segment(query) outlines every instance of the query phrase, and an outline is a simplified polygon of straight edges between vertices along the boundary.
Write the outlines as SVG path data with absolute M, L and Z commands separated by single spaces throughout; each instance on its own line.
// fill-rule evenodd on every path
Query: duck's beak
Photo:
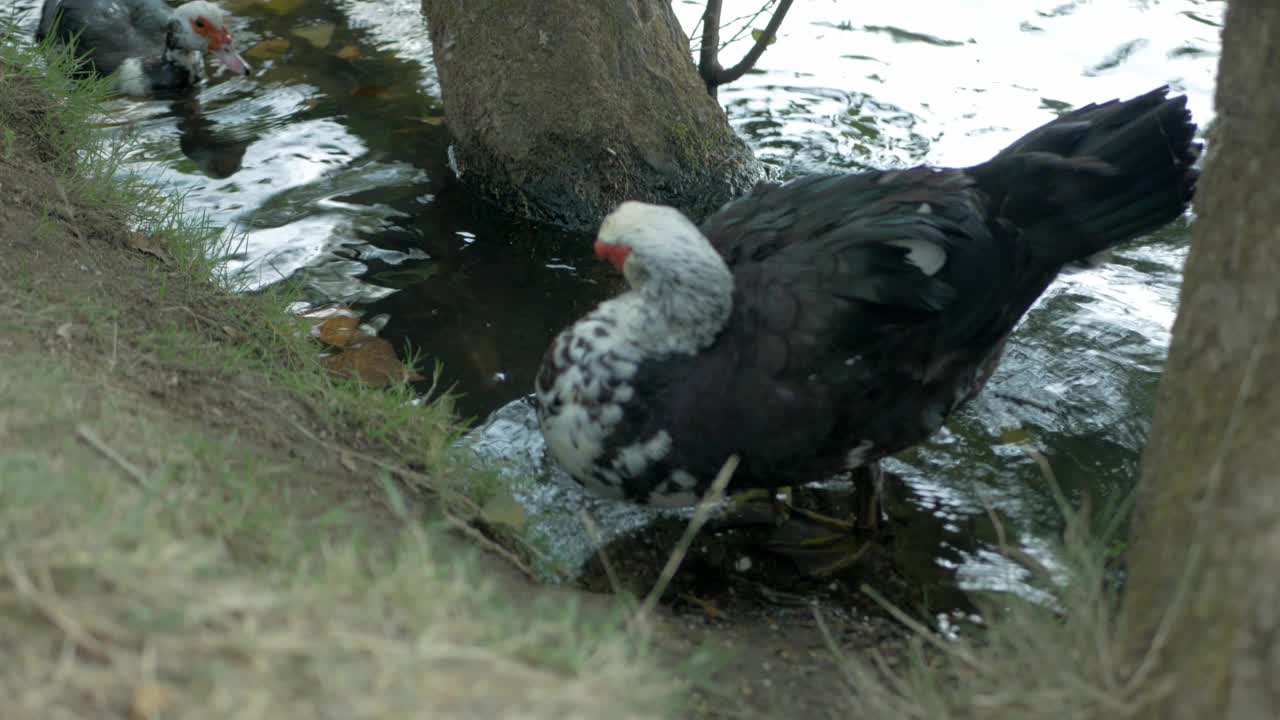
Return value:
M 237 74 L 244 76 L 249 76 L 252 72 L 252 68 L 236 51 L 232 45 L 228 43 L 221 48 L 211 51 L 212 55 L 231 72 Z
M 252 68 L 236 51 L 230 34 L 223 28 L 217 35 L 212 38 L 209 44 L 210 53 L 232 73 L 247 76 L 252 73 Z

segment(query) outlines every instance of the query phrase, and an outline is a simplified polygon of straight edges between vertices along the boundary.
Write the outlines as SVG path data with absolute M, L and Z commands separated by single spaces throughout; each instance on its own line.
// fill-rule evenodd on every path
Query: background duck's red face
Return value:
M 210 53 L 233 73 L 244 75 L 249 75 L 251 71 L 249 66 L 235 50 L 232 37 L 228 30 L 223 26 L 210 21 L 207 17 L 201 15 L 190 21 L 192 30 L 199 36 L 207 40 L 207 48 Z
M 208 48 L 212 53 L 232 44 L 232 38 L 229 32 L 223 27 L 215 24 L 202 15 L 191 21 L 194 32 L 208 40 Z

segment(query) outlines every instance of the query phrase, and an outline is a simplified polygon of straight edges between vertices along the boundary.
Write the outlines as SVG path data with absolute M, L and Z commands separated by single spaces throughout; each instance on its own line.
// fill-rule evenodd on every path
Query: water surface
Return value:
M 130 167 L 186 195 L 188 206 L 244 233 L 245 243 L 229 265 L 247 292 L 290 278 L 301 281 L 309 304 L 351 303 L 396 347 L 412 347 L 428 363 L 443 362 L 445 380 L 462 393 L 462 411 L 478 419 L 529 392 L 540 355 L 553 334 L 614 290 L 611 278 L 590 255 L 588 238 L 515 223 L 472 201 L 449 182 L 448 137 L 419 0 L 229 0 L 234 34 L 260 72 L 249 79 L 229 79 L 220 70 L 192 102 L 115 100 L 109 105 L 109 123 L 138 140 Z M 904 0 L 894 3 L 798 2 L 756 70 L 719 92 L 731 124 L 780 175 L 929 163 L 960 166 L 981 161 L 1027 130 L 1083 103 L 1136 95 L 1166 82 L 1185 94 L 1202 128 L 1209 120 L 1223 3 L 1206 0 Z M 973 543 L 973 526 L 992 508 L 1006 518 L 1011 538 L 1052 566 L 1047 542 L 1060 525 L 1045 479 L 1019 446 L 1029 442 L 1047 455 L 1068 498 L 1106 502 L 1132 487 L 1173 318 L 1188 234 L 1184 222 L 1120 251 L 1111 265 L 1066 276 L 1050 290 L 1020 328 L 988 390 L 935 441 L 892 462 L 908 478 L 914 507 L 942 522 L 940 565 L 956 572 L 965 587 L 1005 588 L 1020 582 L 1020 570 Z M 510 406 L 504 420 L 510 448 L 525 453 L 537 440 L 518 436 L 520 406 Z M 674 5 L 687 31 L 699 22 L 702 3 L 680 0 Z M 750 15 L 760 0 L 727 0 L 724 18 Z M 752 41 L 748 32 L 721 52 L 725 65 L 735 62 Z M 552 524 L 544 531 L 553 539 L 574 531 Z

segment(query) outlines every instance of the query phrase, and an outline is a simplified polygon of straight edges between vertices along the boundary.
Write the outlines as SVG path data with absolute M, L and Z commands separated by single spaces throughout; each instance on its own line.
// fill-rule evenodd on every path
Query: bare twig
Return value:
M 632 625 L 644 624 L 676 573 L 696 535 L 708 519 L 712 507 L 721 499 L 728 484 L 739 463 L 739 457 L 735 454 L 728 458 L 708 490 L 697 506 L 683 534 L 677 543 L 661 572 L 658 579 L 632 620 Z
M 838 642 L 825 621 L 818 605 L 815 603 L 810 607 L 818 629 L 828 649 L 837 665 L 847 674 L 848 670 L 847 666 L 848 662 L 844 653 L 842 652 Z
M 623 597 L 623 587 L 607 553 L 602 533 L 588 512 L 584 509 L 579 509 L 578 513 L 580 521 L 591 540 L 597 547 L 597 553 L 614 594 Z
M 963 646 L 949 644 L 938 638 L 935 633 L 891 603 L 878 592 L 868 585 L 864 584 L 860 587 L 862 592 L 870 597 L 896 620 L 908 628 L 918 637 L 945 653 L 956 658 L 972 669 L 990 674 L 990 670 L 986 667 Z
M 188 314 L 196 321 L 196 325 L 206 325 L 215 329 L 221 329 L 218 322 L 204 315 L 198 313 L 189 307 L 184 305 L 178 305 L 160 309 L 163 312 L 182 311 Z
M 452 514 L 446 513 L 446 520 L 449 525 L 463 534 L 470 540 L 493 552 L 508 561 L 530 579 L 536 583 L 541 580 L 535 572 L 517 555 L 499 543 L 489 538 L 471 524 Z
M 317 444 L 339 453 L 344 453 L 352 458 L 361 460 L 374 465 L 381 469 L 404 478 L 420 481 L 421 485 L 406 485 L 416 491 L 443 495 L 448 494 L 433 484 L 433 480 L 429 476 L 399 465 L 385 461 L 349 448 L 339 447 L 330 443 L 326 443 L 286 412 L 278 411 L 278 415 L 287 421 L 299 432 Z M 261 399 L 239 388 L 231 388 L 237 393 L 256 404 L 262 405 Z M 472 508 L 478 513 L 481 509 L 468 501 Z
M 752 68 L 773 40 L 794 0 L 779 0 L 765 29 L 741 60 L 730 68 L 726 69 L 722 67 L 718 59 L 719 41 L 719 25 L 721 6 L 720 0 L 709 0 L 702 19 L 703 32 L 700 52 L 699 71 L 712 97 L 717 97 L 717 87 L 737 80 Z
M 76 619 L 73 613 L 61 600 L 47 583 L 42 583 L 46 587 L 39 587 L 14 554 L 5 553 L 4 562 L 7 577 L 19 596 L 33 607 L 56 627 L 80 649 L 103 661 L 109 660 L 111 656 L 111 648 L 90 629 Z M 104 634 L 101 628 L 97 628 L 99 635 Z
M 112 351 L 109 363 L 109 371 L 112 372 L 116 369 L 118 357 L 118 320 L 113 318 L 113 326 Z
M 758 17 L 768 11 L 778 0 L 768 0 L 765 4 L 752 13 L 745 14 L 732 19 L 725 22 L 722 27 L 727 27 L 736 23 L 742 23 L 734 35 L 727 40 L 721 40 L 720 50 L 735 42 L 754 29 L 752 26 Z
M 287 413 L 279 411 L 279 415 L 292 425 L 297 431 L 318 445 L 352 458 L 366 462 L 405 480 L 415 479 L 416 483 L 402 483 L 410 489 L 422 493 L 429 493 L 441 498 L 447 507 L 452 503 L 454 507 L 461 507 L 475 517 L 483 517 L 483 509 L 472 500 L 459 492 L 441 487 L 430 476 L 352 449 L 339 447 L 323 441 L 294 418 Z M 449 512 L 448 517 L 471 528 L 469 537 L 483 537 L 483 544 L 496 550 L 502 546 L 485 536 L 464 520 Z M 559 575 L 563 576 L 564 572 L 528 541 L 517 537 L 522 547 L 546 562 Z M 503 547 L 499 554 L 506 559 L 511 560 L 519 570 L 537 580 L 531 569 L 508 550 Z M 232 388 L 239 394 L 257 404 L 261 403 L 260 399 L 239 388 Z
M 65 189 L 60 182 L 55 182 L 55 187 L 61 200 L 62 200 L 65 210 L 65 217 L 69 222 L 72 230 L 77 238 L 82 241 L 85 239 L 80 229 L 74 206 L 71 202 Z
M 1004 525 L 994 507 L 984 493 L 978 493 L 979 499 L 996 533 L 998 548 L 1000 554 L 1016 562 L 1034 575 L 1048 581 L 1052 581 L 1052 573 L 1046 566 L 1023 549 L 1009 543 Z
M 144 473 L 115 450 L 108 445 L 91 428 L 84 424 L 78 424 L 76 430 L 77 437 L 109 460 L 113 462 L 142 487 L 147 487 L 147 481 Z
M 722 50 L 728 46 L 738 41 L 746 34 L 754 29 L 752 26 L 758 17 L 773 7 L 777 0 L 766 0 L 764 4 L 756 10 L 722 22 L 720 27 L 721 31 L 736 24 L 742 23 L 732 37 L 720 40 L 718 50 Z M 702 18 L 698 19 L 690 33 L 690 37 L 700 34 L 700 29 L 702 25 Z M 697 46 L 692 46 L 691 50 L 700 53 L 701 49 L 701 43 Z

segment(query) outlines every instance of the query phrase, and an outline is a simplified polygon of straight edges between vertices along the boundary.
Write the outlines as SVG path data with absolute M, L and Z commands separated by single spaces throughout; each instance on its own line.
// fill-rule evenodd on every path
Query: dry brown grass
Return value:
M 473 555 L 408 519 L 396 533 L 376 526 L 282 481 L 298 470 L 227 437 L 209 437 L 180 418 L 155 414 L 153 408 L 92 379 L 45 367 L 48 357 L 17 355 L 0 368 L 0 587 L 0 694 L 6 698 L 5 718 L 163 717 L 190 718 L 599 717 L 601 703 L 632 717 L 660 717 L 679 687 L 658 671 L 617 624 L 582 619 L 561 599 L 539 603 L 502 597 L 500 584 L 481 578 Z M 118 457 L 145 469 L 145 483 L 75 431 L 85 427 Z M 142 712 L 150 702 L 165 712 Z
M 1088 507 L 1072 509 L 1060 492 L 1046 458 L 1033 451 L 1066 522 L 1060 553 L 1069 578 L 1062 586 L 1050 587 L 1056 601 L 1054 608 L 1009 596 L 983 602 L 984 629 L 948 639 L 904 616 L 898 618 L 913 629 L 910 658 L 904 670 L 890 670 L 875 654 L 854 658 L 834 651 L 846 674 L 850 705 L 868 717 L 908 720 L 1118 720 L 1137 717 L 1169 688 L 1151 679 L 1120 646 L 1124 634 L 1118 620 L 1118 589 L 1107 577 L 1106 544 L 1129 507 L 1124 503 L 1098 515 L 1107 521 L 1099 528 Z
M 80 194 L 84 178 L 105 168 L 82 166 L 119 153 L 81 152 L 80 164 L 41 165 L 42 148 L 66 160 L 75 147 L 51 145 L 46 136 L 96 143 L 85 124 L 94 88 L 69 83 L 32 51 L 0 29 L 0 141 L 0 183 L 6 191 L 47 170 L 49 184 L 65 183 L 61 197 L 26 191 L 0 203 L 0 503 L 0 716 L 7 720 L 82 718 L 271 718 L 529 718 L 666 717 L 679 702 L 686 682 L 662 669 L 618 613 L 581 608 L 569 594 L 536 588 L 497 571 L 483 555 L 425 520 L 434 506 L 418 497 L 401 497 L 388 469 L 412 459 L 435 479 L 457 467 L 442 459 L 455 431 L 446 406 L 409 407 L 402 396 L 330 381 L 313 362 L 276 367 L 276 360 L 303 352 L 288 335 L 250 328 L 269 316 L 261 300 L 239 302 L 215 294 L 201 273 L 210 262 L 158 264 L 100 235 L 84 218 L 110 221 Z M 169 238 L 199 248 L 208 230 L 173 218 Z M 11 111 L 46 107 L 30 93 L 72 93 L 58 112 Z M 397 462 L 367 463 L 403 446 L 414 451 Z M 22 121 L 44 123 L 37 136 Z

